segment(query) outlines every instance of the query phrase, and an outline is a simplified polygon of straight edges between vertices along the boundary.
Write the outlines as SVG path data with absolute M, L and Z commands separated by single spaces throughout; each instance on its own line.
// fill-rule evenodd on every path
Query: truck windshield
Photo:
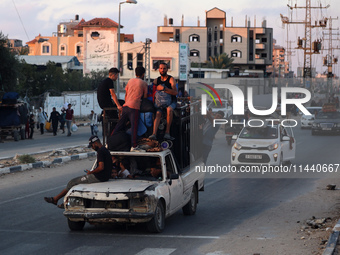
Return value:
M 239 137 L 239 138 L 254 139 L 276 139 L 278 136 L 277 126 L 269 126 L 265 127 L 247 127 L 243 128 L 243 129 Z

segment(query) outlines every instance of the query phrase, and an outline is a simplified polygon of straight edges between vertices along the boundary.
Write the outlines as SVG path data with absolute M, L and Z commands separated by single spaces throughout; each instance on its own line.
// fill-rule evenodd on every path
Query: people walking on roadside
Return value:
M 91 170 L 85 170 L 87 174 L 73 179 L 69 181 L 66 188 L 62 190 L 59 194 L 53 197 L 44 197 L 44 199 L 47 203 L 51 203 L 58 206 L 59 208 L 64 208 L 64 204 L 62 203 L 58 205 L 58 201 L 67 194 L 68 191 L 74 186 L 83 183 L 87 184 L 91 183 L 104 182 L 109 180 L 111 176 L 112 166 L 112 160 L 110 152 L 102 144 L 100 140 L 97 136 L 91 136 L 89 140 L 89 144 L 93 150 L 97 151 L 97 165 L 95 169 Z
M 73 109 L 71 109 L 72 106 L 69 102 L 68 107 L 66 110 L 66 113 L 65 118 L 68 131 L 68 132 L 67 136 L 71 136 L 71 128 L 72 122 L 75 123 L 74 117 L 74 113 Z
M 40 107 L 38 111 L 38 121 L 41 134 L 45 134 L 44 133 L 45 122 L 47 121 L 47 116 L 46 112 L 43 111 L 42 107 Z
M 93 111 L 95 110 L 91 110 L 91 113 L 89 117 L 90 121 L 91 134 L 93 135 L 97 135 L 98 131 L 98 119 L 97 114 Z
M 29 121 L 29 130 L 30 128 L 29 137 L 27 138 L 32 139 L 33 139 L 34 127 L 35 125 L 34 114 L 30 114 Z
M 167 116 L 167 124 L 165 132 L 164 139 L 174 140 L 174 138 L 170 136 L 170 128 L 172 123 L 173 117 L 173 112 L 176 107 L 177 103 L 177 99 L 176 97 L 178 93 L 175 81 L 173 77 L 167 74 L 168 69 L 168 65 L 165 63 L 161 63 L 159 66 L 159 72 L 161 76 L 154 80 L 154 84 L 157 90 L 155 96 L 156 117 L 155 118 L 153 128 L 153 132 L 149 139 L 157 139 L 157 133 L 161 118 L 163 108 L 166 108 Z
M 52 111 L 50 115 L 49 122 L 52 122 L 53 135 L 56 136 L 57 134 L 58 127 L 58 123 L 60 119 L 60 114 L 56 109 L 54 106 L 52 109 Z
M 66 115 L 66 110 L 63 106 L 61 109 L 60 121 L 59 119 L 60 123 L 60 129 L 61 129 L 63 134 L 65 133 L 65 129 Z
M 143 80 L 145 73 L 145 68 L 141 66 L 135 67 L 135 73 L 136 77 L 129 80 L 125 88 L 126 92 L 125 97 L 125 102 L 123 106 L 121 118 L 119 120 L 112 134 L 112 135 L 121 131 L 125 129 L 128 122 L 129 121 L 131 125 L 131 151 L 142 151 L 137 146 L 137 134 L 138 128 L 140 107 L 142 99 L 147 97 L 147 92 L 148 88 L 147 83 Z

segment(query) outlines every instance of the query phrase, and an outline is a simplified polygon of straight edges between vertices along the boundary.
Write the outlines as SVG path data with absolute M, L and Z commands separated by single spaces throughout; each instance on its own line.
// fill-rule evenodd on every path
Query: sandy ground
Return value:
M 316 186 L 314 191 L 287 202 L 281 204 L 275 208 L 268 210 L 261 214 L 243 223 L 220 239 L 202 248 L 202 252 L 207 252 L 216 251 L 212 254 L 253 255 L 272 255 L 276 254 L 283 255 L 297 255 L 322 254 L 333 227 L 337 223 L 339 216 L 339 210 L 340 206 L 339 201 L 340 189 L 328 190 L 326 188 L 328 184 L 336 184 L 334 180 L 324 179 L 316 181 Z M 306 223 L 313 217 L 320 219 L 326 219 L 325 223 L 320 225 L 320 228 L 314 229 Z

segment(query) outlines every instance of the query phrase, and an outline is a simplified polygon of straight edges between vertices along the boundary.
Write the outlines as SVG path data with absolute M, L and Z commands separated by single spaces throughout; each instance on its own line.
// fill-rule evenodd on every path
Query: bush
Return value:
M 23 164 L 34 163 L 36 162 L 35 158 L 30 155 L 25 154 L 23 155 L 18 156 L 18 160 Z

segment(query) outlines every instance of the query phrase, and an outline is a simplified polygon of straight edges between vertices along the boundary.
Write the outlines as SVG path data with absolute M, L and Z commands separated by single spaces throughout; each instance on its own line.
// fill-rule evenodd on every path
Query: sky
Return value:
M 205 12 L 216 7 L 226 12 L 227 20 L 227 26 L 231 25 L 232 18 L 234 26 L 244 26 L 246 15 L 250 20 L 253 27 L 255 17 L 257 26 L 261 26 L 263 19 L 267 19 L 267 27 L 273 28 L 274 38 L 279 46 L 287 47 L 287 41 L 293 41 L 290 47 L 295 48 L 298 36 L 304 37 L 304 25 L 290 25 L 287 38 L 287 27 L 283 28 L 280 15 L 289 16 L 293 21 L 305 19 L 305 10 L 298 10 L 289 11 L 287 4 L 301 6 L 306 6 L 306 0 L 239 0 L 235 1 L 225 0 L 171 0 L 137 0 L 138 4 L 131 4 L 125 3 L 121 5 L 121 23 L 124 27 L 120 33 L 134 34 L 136 42 L 145 41 L 146 38 L 151 38 L 154 43 L 157 39 L 157 26 L 164 25 L 164 17 L 173 18 L 175 27 L 181 25 L 182 14 L 184 18 L 184 26 L 196 26 L 199 18 L 201 26 L 205 26 Z M 88 21 L 94 18 L 110 18 L 118 23 L 119 15 L 119 0 L 63 0 L 53 1 L 31 0 L 1 0 L 0 17 L 0 31 L 11 39 L 20 39 L 25 44 L 40 34 L 44 36 L 52 36 L 52 32 L 57 32 L 57 25 L 62 21 L 74 19 L 76 14 Z M 337 18 L 337 12 L 340 8 L 340 0 L 311 0 L 312 6 L 325 6 L 329 4 L 330 8 L 312 11 L 312 22 L 323 17 Z M 298 66 L 303 66 L 303 50 L 292 50 L 296 52 L 292 58 L 293 70 Z M 317 71 L 322 72 L 327 69 L 321 65 L 323 54 L 313 55 L 312 65 L 317 67 Z M 312 40 L 322 38 L 322 29 L 313 29 Z M 339 28 L 339 20 L 333 20 L 333 28 Z M 334 68 L 335 73 L 339 74 L 339 66 Z M 340 52 L 335 50 L 334 55 L 339 56 Z M 324 43 L 328 46 L 328 40 Z M 333 30 L 333 34 L 338 33 Z M 333 47 L 337 44 L 333 42 Z

